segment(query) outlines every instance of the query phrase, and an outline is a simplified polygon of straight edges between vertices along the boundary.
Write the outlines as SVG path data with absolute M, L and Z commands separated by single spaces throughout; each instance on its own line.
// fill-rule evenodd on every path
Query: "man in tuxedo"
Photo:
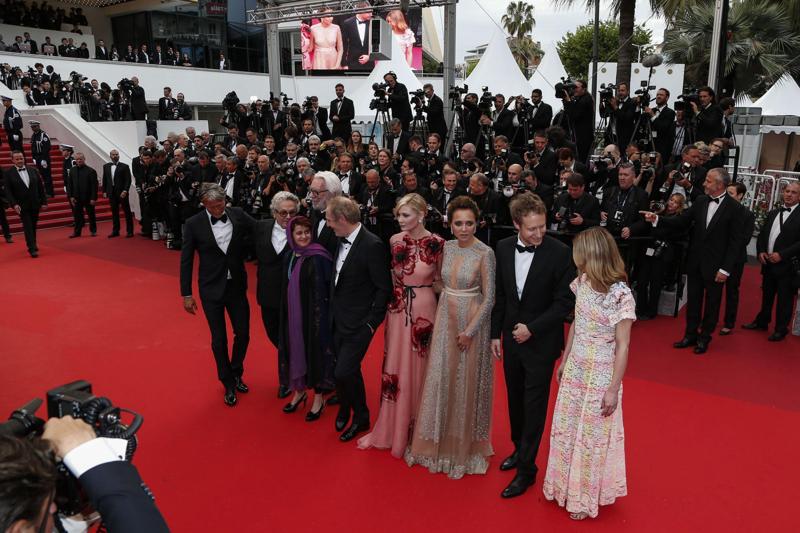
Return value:
M 388 85 L 387 92 L 392 118 L 399 118 L 402 124 L 403 130 L 408 130 L 410 124 L 412 119 L 412 114 L 408 92 L 405 85 L 397 81 L 397 75 L 393 72 L 388 72 L 383 79 Z
M 387 148 L 393 155 L 397 155 L 403 157 L 410 152 L 409 141 L 412 135 L 405 130 L 400 119 L 394 118 L 389 121 L 389 129 L 390 133 L 388 140 Z
M 335 254 L 338 243 L 333 230 L 326 221 L 325 212 L 330 201 L 334 198 L 342 196 L 341 180 L 333 172 L 323 171 L 315 175 L 310 185 L 309 190 L 311 197 L 311 211 L 310 216 L 312 223 L 314 241 L 325 247 L 331 254 Z
M 753 212 L 746 208 L 741 211 L 743 218 L 743 234 L 740 243 L 740 252 L 733 270 L 725 284 L 725 304 L 723 326 L 720 331 L 721 336 L 731 334 L 735 326 L 738 310 L 740 286 L 748 255 L 747 248 L 753 234 L 755 226 L 755 216 Z M 730 197 L 741 204 L 747 192 L 746 186 L 741 181 L 728 186 L 727 191 Z
M 374 60 L 370 59 L 370 29 L 369 24 L 372 17 L 372 12 L 363 12 L 344 20 L 341 25 L 342 38 L 344 54 L 342 63 L 348 70 L 365 72 L 372 71 L 375 65 Z M 361 2 L 355 7 L 369 7 L 369 2 Z
M 509 498 L 521 495 L 534 483 L 538 470 L 535 461 L 545 424 L 550 385 L 554 364 L 564 347 L 563 328 L 564 319 L 574 309 L 575 299 L 569 285 L 576 275 L 569 247 L 546 234 L 547 211 L 543 202 L 532 193 L 523 193 L 514 198 L 510 206 L 512 222 L 519 234 L 499 241 L 496 251 L 497 259 L 496 298 L 491 320 L 492 354 L 499 359 L 504 356 L 504 370 L 514 452 L 501 463 L 500 469 L 504 471 L 517 468 L 515 477 L 502 493 L 502 497 Z
M 332 137 L 335 138 L 339 137 L 347 143 L 350 139 L 352 131 L 351 121 L 355 118 L 354 105 L 352 100 L 344 96 L 345 90 L 343 84 L 337 83 L 335 87 L 336 99 L 332 100 L 330 104 L 330 117 L 333 125 L 332 130 Z
M 95 59 L 100 60 L 109 60 L 109 52 L 106 47 L 103 39 L 99 39 L 96 46 L 95 53 Z
M 586 162 L 590 154 L 591 147 L 594 137 L 594 103 L 592 97 L 587 91 L 587 85 L 585 80 L 576 80 L 575 84 L 574 95 L 570 96 L 565 90 L 562 99 L 566 116 L 570 119 L 577 149 L 576 160 L 582 163 Z
M 777 298 L 775 313 L 775 331 L 767 339 L 774 342 L 783 340 L 788 333 L 800 271 L 797 264 L 800 259 L 800 213 L 798 207 L 800 200 L 800 182 L 796 181 L 787 184 L 782 192 L 783 206 L 771 210 L 757 239 L 757 255 L 762 267 L 762 303 L 760 311 L 752 323 L 744 325 L 744 329 L 757 330 L 766 330 L 771 320 L 773 304 Z
M 108 235 L 108 239 L 120 236 L 120 223 L 119 208 L 122 207 L 126 222 L 126 238 L 133 238 L 133 215 L 130 206 L 128 197 L 132 179 L 129 166 L 119 161 L 120 157 L 118 150 L 114 149 L 109 153 L 111 161 L 103 166 L 103 187 L 104 195 L 109 199 L 112 215 L 112 233 Z
M 663 218 L 651 212 L 643 211 L 644 219 L 655 226 L 663 226 L 668 229 L 690 229 L 690 240 L 686 264 L 688 295 L 685 336 L 672 346 L 679 349 L 693 346 L 696 354 L 706 353 L 718 320 L 724 284 L 733 271 L 741 250 L 744 218 L 740 212 L 745 208 L 727 195 L 726 189 L 730 182 L 730 176 L 724 168 L 716 168 L 707 173 L 704 183 L 705 195 L 699 197 L 689 208 L 678 215 Z
M 384 319 L 387 305 L 392 293 L 392 284 L 386 249 L 382 241 L 361 225 L 358 205 L 352 199 L 337 197 L 329 201 L 326 210 L 326 221 L 339 240 L 335 251 L 333 282 L 331 289 L 331 313 L 334 351 L 336 355 L 335 375 L 340 406 L 335 425 L 342 442 L 347 442 L 368 429 L 370 424 L 361 364 L 376 330 Z M 345 429 L 352 416 L 352 423 Z
M 177 104 L 176 99 L 172 97 L 171 87 L 164 87 L 163 92 L 164 96 L 160 98 L 158 103 L 159 113 L 159 120 L 171 120 L 175 119 L 174 112 L 174 108 Z
M 426 83 L 423 88 L 427 102 L 423 108 L 426 113 L 429 132 L 438 134 L 442 140 L 445 140 L 447 132 L 447 126 L 444 115 L 444 104 L 441 98 L 435 94 L 432 84 Z
M 524 153 L 525 165 L 535 173 L 538 180 L 547 185 L 552 186 L 555 181 L 556 170 L 558 163 L 554 150 L 548 146 L 547 136 L 544 130 L 538 130 L 534 135 L 534 148 L 533 153 Z
M 643 111 L 650 118 L 655 150 L 660 153 L 664 164 L 668 163 L 675 141 L 675 111 L 669 108 L 667 104 L 671 93 L 665 88 L 659 88 L 656 94 L 655 101 L 655 107 L 645 107 Z
M 36 228 L 40 209 L 47 209 L 47 199 L 43 182 L 38 172 L 34 167 L 26 166 L 23 153 L 19 151 L 12 151 L 12 158 L 13 166 L 5 172 L 5 196 L 8 203 L 20 217 L 23 227 L 27 247 L 30 255 L 34 258 L 38 257 L 38 248 L 36 240 Z
M 695 114 L 696 125 L 695 132 L 695 141 L 702 141 L 707 145 L 711 144 L 712 140 L 722 136 L 724 132 L 722 109 L 715 102 L 715 94 L 713 89 L 709 87 L 701 87 L 697 93 L 700 101 L 700 105 L 693 101 L 690 104 Z
M 281 287 L 284 277 L 284 260 L 291 250 L 287 242 L 286 228 L 289 220 L 298 213 L 300 199 L 289 191 L 280 191 L 274 195 L 270 207 L 273 218 L 262 219 L 256 223 L 253 240 L 258 261 L 256 294 L 261 313 L 262 322 L 268 338 L 274 347 L 278 348 L 280 333 Z M 279 379 L 278 398 L 284 398 L 290 395 L 288 369 L 278 364 L 278 373 Z
M 626 83 L 620 83 L 617 87 L 617 92 L 616 97 L 609 99 L 609 105 L 611 112 L 611 117 L 606 134 L 606 144 L 616 144 L 622 146 L 627 146 L 632 140 L 636 124 L 639 117 L 638 104 L 629 94 L 629 85 Z
M 152 62 L 150 56 L 147 44 L 142 44 L 139 50 L 138 54 L 138 58 L 137 62 L 140 63 L 150 64 Z
M 313 132 L 317 135 L 324 141 L 331 138 L 331 133 L 327 123 L 328 121 L 328 110 L 319 106 L 319 101 L 317 96 L 310 97 L 311 107 L 302 113 L 302 119 L 311 119 L 313 126 Z
M 75 165 L 68 173 L 66 179 L 67 195 L 73 210 L 74 224 L 74 232 L 68 237 L 73 238 L 80 237 L 84 222 L 84 210 L 88 217 L 91 236 L 96 236 L 97 228 L 95 209 L 97 198 L 98 181 L 96 171 L 92 168 L 86 165 L 84 153 L 78 152 L 75 156 Z
M 443 174 L 441 188 L 435 182 L 431 184 L 431 194 L 432 206 L 443 215 L 441 222 L 442 226 L 438 228 L 431 228 L 435 233 L 439 233 L 444 239 L 451 239 L 453 238 L 446 215 L 448 204 L 457 197 L 466 195 L 468 191 L 458 186 L 458 174 L 454 169 L 446 168 Z
M 529 124 L 529 129 L 537 132 L 546 130 L 551 124 L 553 116 L 552 106 L 542 101 L 542 93 L 541 89 L 537 88 L 532 90 L 530 103 L 532 107 L 531 114 L 531 120 Z
M 160 45 L 156 45 L 153 53 L 151 54 L 150 59 L 152 64 L 161 65 L 165 63 L 165 58 Z
M 183 237 L 180 272 L 180 283 L 184 309 L 191 314 L 196 314 L 197 306 L 192 294 L 192 277 L 195 251 L 199 254 L 200 262 L 198 281 L 200 298 L 211 333 L 211 345 L 216 363 L 218 378 L 225 388 L 224 403 L 229 406 L 235 406 L 237 402 L 236 392 L 247 393 L 249 389 L 242 379 L 244 362 L 249 341 L 249 328 L 250 310 L 247 298 L 247 275 L 244 264 L 248 236 L 254 229 L 255 221 L 240 208 L 232 207 L 226 208 L 225 189 L 215 184 L 204 184 L 201 191 L 201 199 L 204 209 L 186 221 Z M 233 345 L 229 359 L 225 315 L 226 311 L 230 320 L 234 334 Z
M 271 100 L 271 110 L 267 111 L 265 118 L 266 130 L 274 139 L 276 145 L 276 149 L 281 149 L 284 145 L 284 131 L 287 124 L 287 116 L 285 112 L 280 109 L 281 102 L 279 98 L 276 97 Z
M 352 153 L 342 153 L 337 160 L 337 166 L 338 176 L 340 180 L 343 195 L 356 199 L 359 198 L 364 181 L 362 176 L 354 169 Z

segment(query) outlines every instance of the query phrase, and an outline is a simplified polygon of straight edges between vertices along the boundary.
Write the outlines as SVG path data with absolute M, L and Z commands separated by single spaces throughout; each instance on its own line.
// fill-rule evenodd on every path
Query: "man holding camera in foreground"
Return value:
M 108 532 L 115 533 L 166 532 L 170 530 L 133 465 L 121 459 L 127 442 L 122 439 L 97 438 L 92 427 L 83 421 L 69 417 L 50 419 L 45 425 L 42 440 L 30 440 L 0 435 L 0 530 L 6 533 L 21 533 L 30 531 L 49 532 L 55 530 L 56 510 L 54 499 L 57 474 L 55 460 L 62 460 L 71 473 L 76 477 L 95 508 L 99 512 Z M 120 453 L 118 443 L 123 447 Z

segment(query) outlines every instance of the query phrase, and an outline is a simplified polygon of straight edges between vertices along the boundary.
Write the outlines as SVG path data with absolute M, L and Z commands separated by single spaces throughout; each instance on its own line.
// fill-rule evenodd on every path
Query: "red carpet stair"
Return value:
M 47 209 L 40 212 L 38 229 L 69 226 L 73 220 L 71 207 L 65 194 L 64 186 L 63 158 L 60 149 L 54 145 L 51 149 L 51 167 L 55 197 L 49 199 Z M 0 147 L 0 167 L 4 171 L 12 165 L 10 148 L 5 130 L 0 127 L 0 139 L 3 143 Z M 98 222 L 111 219 L 110 207 L 107 199 L 103 198 L 99 192 L 96 207 L 96 215 Z M 12 233 L 22 233 L 22 226 L 19 217 L 11 208 L 6 211 Z M 24 148 L 26 159 L 26 164 L 33 166 L 31 156 L 31 147 L 30 143 L 25 143 Z M 102 169 L 96 169 L 98 177 L 102 177 Z

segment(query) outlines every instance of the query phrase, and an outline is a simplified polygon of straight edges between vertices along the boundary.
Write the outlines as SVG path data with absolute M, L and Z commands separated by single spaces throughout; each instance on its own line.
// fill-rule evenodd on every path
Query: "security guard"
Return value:
M 23 121 L 17 109 L 12 104 L 12 98 L 4 95 L 0 97 L 5 108 L 3 123 L 4 128 L 7 134 L 11 151 L 19 151 L 24 153 L 23 146 L 23 137 L 22 133 Z
M 51 162 L 50 158 L 51 142 L 49 137 L 40 127 L 40 122 L 32 119 L 29 123 L 33 132 L 31 136 L 31 141 L 32 157 L 36 167 L 43 179 L 46 193 L 50 198 L 54 197 L 53 183 L 51 171 Z

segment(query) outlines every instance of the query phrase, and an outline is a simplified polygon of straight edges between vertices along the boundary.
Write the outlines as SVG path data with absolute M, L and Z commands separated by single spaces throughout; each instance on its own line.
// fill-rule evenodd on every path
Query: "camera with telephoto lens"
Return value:
M 650 211 L 654 213 L 658 214 L 662 213 L 665 209 L 667 204 L 663 201 L 652 201 L 650 204 Z
M 652 247 L 653 251 L 652 257 L 657 259 L 662 257 L 664 253 L 669 246 L 668 242 L 661 240 L 655 240 Z
M 561 82 L 555 84 L 555 97 L 561 99 L 565 98 L 566 96 L 573 97 L 576 86 L 575 82 L 569 77 L 561 77 Z
M 425 92 L 421 89 L 410 92 L 411 98 L 411 102 L 416 108 L 420 108 L 424 106 L 425 100 Z
M 254 215 L 258 215 L 263 207 L 263 200 L 262 195 L 256 187 L 252 192 L 253 196 L 253 200 L 252 204 L 251 213 Z
M 603 170 L 613 165 L 613 159 L 604 154 L 603 155 L 595 154 L 591 154 L 590 157 L 590 165 L 599 170 Z
M 650 95 L 650 91 L 655 91 L 657 87 L 653 86 L 648 86 L 646 80 L 642 80 L 641 84 L 641 88 L 635 91 L 636 96 L 637 95 L 639 104 L 641 108 L 649 107 L 649 105 L 652 100 Z
M 598 92 L 599 106 L 599 113 L 601 117 L 606 118 L 610 115 L 611 111 L 610 104 L 610 100 L 613 98 L 616 87 L 612 82 L 608 84 L 602 84 Z
M 484 113 L 491 116 L 492 108 L 494 100 L 494 97 L 490 91 L 489 91 L 487 86 L 482 86 L 482 94 L 479 100 L 478 105 L 479 109 Z
M 97 436 L 126 440 L 125 460 L 131 461 L 138 445 L 136 434 L 143 422 L 142 416 L 132 411 L 114 406 L 108 398 L 93 396 L 91 383 L 80 380 L 52 389 L 46 393 L 48 418 L 69 416 L 82 420 L 91 426 Z M 63 463 L 56 464 L 57 473 L 56 492 L 53 500 L 62 516 L 70 516 L 81 514 L 88 516 L 95 512 L 80 484 Z M 41 399 L 36 398 L 14 411 L 6 422 L 0 424 L 0 434 L 14 437 L 31 439 L 41 437 L 45 421 L 34 415 L 42 403 Z M 122 418 L 123 411 L 134 417 L 129 424 L 123 423 Z
M 306 111 L 310 111 L 313 107 L 313 99 L 312 101 L 313 96 L 309 96 L 303 101 L 302 106 L 302 108 Z
M 456 101 L 460 100 L 461 96 L 468 93 L 468 85 L 465 84 L 463 87 L 457 86 L 450 86 L 448 95 L 451 100 L 456 100 Z
M 385 83 L 376 83 L 371 86 L 374 92 L 374 98 L 370 101 L 369 108 L 371 110 L 377 110 L 383 112 L 387 112 L 390 108 L 386 90 L 389 84 Z
M 123 78 L 118 82 L 118 86 L 121 90 L 125 91 L 130 92 L 134 86 L 132 81 L 131 80 L 127 78 Z
M 677 96 L 674 106 L 675 111 L 684 111 L 684 118 L 688 120 L 694 116 L 694 111 L 690 103 L 694 102 L 699 108 L 701 105 L 698 92 L 694 89 L 691 89 L 685 94 Z
M 290 183 L 294 180 L 296 172 L 294 167 L 291 163 L 285 162 L 278 167 L 278 174 L 276 177 L 276 181 L 281 184 Z
M 232 92 L 227 93 L 222 101 L 222 105 L 224 110 L 230 113 L 235 112 L 240 100 L 237 95 L 235 91 L 230 91 Z

